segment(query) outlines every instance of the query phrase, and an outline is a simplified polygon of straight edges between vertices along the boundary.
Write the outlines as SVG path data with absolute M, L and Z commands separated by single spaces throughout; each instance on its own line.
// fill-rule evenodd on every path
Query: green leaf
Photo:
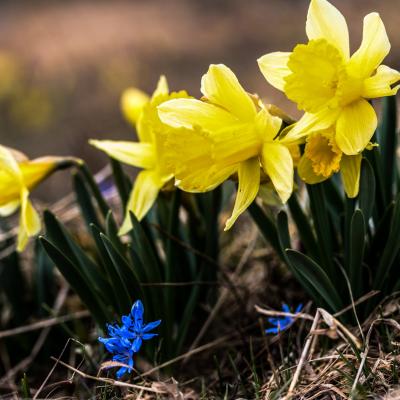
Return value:
M 319 183 L 314 185 L 306 185 L 310 200 L 311 211 L 317 236 L 317 241 L 320 254 L 321 263 L 323 266 L 328 276 L 334 277 L 336 273 L 333 262 L 333 249 L 332 244 L 334 241 L 332 235 L 332 231 L 327 208 L 327 201 L 325 195 L 323 186 Z
M 249 206 L 248 210 L 253 220 L 256 224 L 264 237 L 277 253 L 284 262 L 285 259 L 283 252 L 282 254 L 277 228 L 273 221 L 255 201 Z
M 296 194 L 293 194 L 288 201 L 288 205 L 293 219 L 296 225 L 298 233 L 300 237 L 301 241 L 305 248 L 308 255 L 315 259 L 319 262 L 319 257 L 318 246 L 311 226 L 309 217 L 305 214 L 298 201 Z
M 291 244 L 290 236 L 289 232 L 288 219 L 286 212 L 282 210 L 278 213 L 277 220 L 277 227 L 278 235 L 282 253 L 284 253 L 286 249 L 290 249 L 292 247 Z
M 45 250 L 72 288 L 78 295 L 94 317 L 100 326 L 104 326 L 110 319 L 109 313 L 103 301 L 96 294 L 92 286 L 88 283 L 86 278 L 80 269 L 76 267 L 72 261 L 52 243 L 44 237 L 40 237 L 39 239 Z
M 104 270 L 111 287 L 111 291 L 113 295 L 111 301 L 111 293 L 108 297 L 115 310 L 120 314 L 124 312 L 126 307 L 126 303 L 124 303 L 122 294 L 120 293 L 124 293 L 124 283 L 121 279 L 103 242 L 101 235 L 102 233 L 99 228 L 92 224 L 91 229 L 93 238 Z
M 109 207 L 104 198 L 93 176 L 85 163 L 81 163 L 79 167 L 79 171 L 91 190 L 93 194 L 93 195 L 97 202 L 100 210 L 104 218 L 105 218 L 109 210 Z
M 93 205 L 92 200 L 81 174 L 77 173 L 73 175 L 73 184 L 77 202 L 80 208 L 83 217 L 88 228 L 89 228 L 91 223 L 93 223 L 100 227 L 100 223 L 94 206 Z
M 162 278 L 160 270 L 160 266 L 158 258 L 154 250 L 154 246 L 152 245 L 148 236 L 134 214 L 130 211 L 130 216 L 132 223 L 133 228 L 131 231 L 131 235 L 133 239 L 132 247 L 138 255 L 142 262 L 146 267 L 146 273 L 148 282 L 161 282 Z
M 381 289 L 389 275 L 391 269 L 400 249 L 400 193 L 396 200 L 393 212 L 390 229 L 389 235 L 377 271 L 376 270 L 375 287 L 377 289 Z
M 102 275 L 101 271 L 98 267 L 78 245 L 73 240 L 70 235 L 51 212 L 46 209 L 43 214 L 46 231 L 46 237 L 75 265 L 80 268 L 84 277 L 97 292 L 100 297 L 107 297 L 110 289 L 108 284 Z
M 376 187 L 375 177 L 373 169 L 369 161 L 365 158 L 363 158 L 361 167 L 360 188 L 358 200 L 359 202 L 359 206 L 363 213 L 366 222 L 368 222 L 372 214 L 373 209 L 375 201 L 375 197 Z
M 352 219 L 351 218 L 349 252 L 350 250 L 349 263 L 347 269 L 349 272 L 349 279 L 353 293 L 354 298 L 356 298 L 363 294 L 362 286 L 363 278 L 363 271 L 362 266 L 364 254 L 366 230 L 363 212 L 358 209 L 354 213 Z
M 396 153 L 397 147 L 397 134 L 396 130 L 397 120 L 397 111 L 396 96 L 391 96 L 383 98 L 383 106 L 381 123 L 377 131 L 377 136 L 384 174 L 383 175 L 383 184 L 387 201 L 393 198 L 393 192 L 397 179 Z
M 35 257 L 36 263 L 34 271 L 35 292 L 36 292 L 35 300 L 37 305 L 38 313 L 40 316 L 44 317 L 47 313 L 44 311 L 43 306 L 45 304 L 49 306 L 53 303 L 54 297 L 54 290 L 56 286 L 54 278 L 54 264 L 48 256 L 44 250 L 43 247 L 37 239 L 35 242 Z
M 134 271 L 122 255 L 117 250 L 109 239 L 104 234 L 100 233 L 101 238 L 112 262 L 115 270 L 119 277 L 120 282 L 118 286 L 120 290 L 119 295 L 121 305 L 125 305 L 123 308 L 123 313 L 128 312 L 134 300 L 143 297 L 140 284 L 135 275 Z
M 123 215 L 125 215 L 126 207 L 129 197 L 130 190 L 132 185 L 131 185 L 129 180 L 125 174 L 120 163 L 115 159 L 110 157 L 110 162 L 112 169 L 114 181 L 121 200 Z
M 126 247 L 125 246 L 122 242 L 118 233 L 119 230 L 112 213 L 111 210 L 107 213 L 106 220 L 106 233 L 108 237 L 113 244 L 118 250 L 121 254 L 125 255 L 126 251 Z
M 286 252 L 288 258 L 291 264 L 302 277 L 308 281 L 308 282 L 313 288 L 326 302 L 333 311 L 337 311 L 341 309 L 343 305 L 341 298 L 337 292 L 333 283 L 323 269 L 315 262 L 310 258 L 303 254 L 295 250 L 288 249 Z

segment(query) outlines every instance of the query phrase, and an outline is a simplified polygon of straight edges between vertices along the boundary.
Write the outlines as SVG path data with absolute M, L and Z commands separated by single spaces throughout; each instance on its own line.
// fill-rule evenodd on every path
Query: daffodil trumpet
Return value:
M 167 166 L 165 155 L 164 136 L 172 129 L 160 121 L 157 111 L 157 106 L 168 100 L 176 98 L 185 98 L 189 97 L 185 91 L 175 92 L 170 93 L 166 79 L 163 75 L 159 80 L 157 87 L 151 97 L 138 89 L 134 88 L 127 89 L 123 94 L 121 100 L 121 106 L 123 114 L 127 121 L 136 128 L 139 142 L 127 141 L 90 140 L 90 144 L 103 151 L 111 157 L 128 165 L 143 169 L 137 176 L 129 197 L 123 222 L 119 231 L 120 235 L 126 234 L 132 227 L 129 211 L 133 213 L 139 221 L 143 219 L 154 203 L 160 191 L 165 188 L 171 187 L 171 182 L 173 175 Z
M 361 47 L 350 57 L 348 28 L 344 17 L 335 7 L 326 0 L 311 0 L 307 18 L 306 31 L 309 43 L 297 45 L 292 52 L 276 52 L 265 55 L 257 60 L 262 73 L 269 83 L 286 94 L 288 98 L 296 103 L 299 109 L 305 111 L 304 115 L 286 134 L 286 139 L 310 136 L 308 148 L 318 139 L 319 143 L 327 142 L 335 154 L 343 154 L 341 165 L 346 165 L 349 160 L 358 168 L 351 168 L 359 175 L 360 153 L 368 147 L 377 126 L 377 115 L 368 100 L 396 94 L 400 86 L 400 72 L 381 64 L 389 52 L 390 46 L 384 25 L 378 13 L 368 14 L 364 19 L 363 37 Z M 347 193 L 357 194 L 358 188 L 346 188 Z M 353 176 L 348 182 L 357 182 L 357 177 Z M 327 171 L 331 167 L 327 165 L 323 167 Z M 306 169 L 303 164 L 303 178 Z M 311 181 L 311 175 L 306 180 Z
M 30 161 L 22 152 L 0 145 L 0 216 L 4 217 L 9 216 L 20 209 L 20 213 L 17 244 L 17 251 L 23 251 L 27 244 L 29 238 L 38 234 L 41 228 L 40 217 L 29 199 L 30 193 L 36 186 L 56 170 L 69 167 L 79 162 L 79 160 L 74 158 L 56 157 L 50 156 L 37 158 Z
M 201 85 L 202 99 L 174 99 L 163 103 L 158 106 L 159 115 L 162 122 L 176 129 L 169 134 L 166 140 L 168 162 L 176 180 L 176 185 L 183 190 L 193 192 L 205 192 L 213 189 L 234 174 L 238 176 L 238 190 L 232 215 L 226 223 L 225 230 L 230 229 L 240 214 L 244 212 L 256 197 L 260 186 L 261 168 L 269 178 L 283 203 L 287 201 L 293 191 L 293 160 L 290 149 L 293 141 L 285 139 L 280 141 L 279 135 L 282 125 L 282 119 L 271 114 L 258 97 L 248 94 L 240 84 L 234 73 L 225 65 L 210 65 L 208 72 L 202 78 Z

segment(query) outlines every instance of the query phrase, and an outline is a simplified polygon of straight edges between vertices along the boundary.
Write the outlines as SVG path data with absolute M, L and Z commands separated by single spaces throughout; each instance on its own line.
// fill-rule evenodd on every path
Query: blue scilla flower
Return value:
M 147 324 L 145 324 L 143 320 L 144 308 L 141 301 L 137 300 L 133 305 L 130 314 L 121 317 L 122 325 L 119 325 L 115 323 L 107 325 L 108 337 L 107 338 L 99 337 L 99 341 L 104 344 L 105 348 L 113 355 L 112 361 L 117 361 L 128 365 L 119 369 L 116 374 L 118 379 L 122 377 L 126 373 L 132 371 L 134 363 L 134 354 L 138 352 L 144 340 L 148 340 L 156 336 L 156 333 L 149 332 L 160 325 L 161 319 Z
M 265 331 L 268 335 L 269 333 L 276 334 L 285 330 L 293 323 L 294 319 L 294 317 L 288 316 L 284 316 L 280 317 L 268 318 L 268 322 L 272 325 L 275 326 L 265 330 Z M 287 313 L 291 313 L 291 311 L 288 305 L 287 304 L 283 304 L 282 309 L 283 312 Z M 299 304 L 296 309 L 294 313 L 295 314 L 299 313 L 300 312 L 302 308 L 302 304 Z

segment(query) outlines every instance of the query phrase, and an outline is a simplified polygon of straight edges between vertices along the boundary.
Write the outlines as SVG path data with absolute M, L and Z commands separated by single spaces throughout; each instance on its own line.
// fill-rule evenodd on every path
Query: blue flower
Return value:
M 287 329 L 293 323 L 294 319 L 294 317 L 290 316 L 281 316 L 283 317 L 269 318 L 268 317 L 268 322 L 275 326 L 265 330 L 266 334 L 270 333 L 277 334 Z M 283 312 L 287 313 L 291 313 L 291 311 L 288 305 L 287 304 L 283 304 L 282 308 Z M 296 309 L 294 313 L 295 314 L 299 313 L 300 312 L 302 308 L 302 304 L 299 304 Z
M 119 379 L 126 373 L 132 371 L 134 363 L 133 357 L 139 350 L 142 344 L 143 340 L 148 340 L 158 335 L 154 333 L 149 332 L 160 325 L 161 319 L 147 324 L 145 324 L 143 320 L 144 308 L 141 301 L 137 300 L 133 305 L 130 314 L 121 317 L 122 324 L 121 326 L 115 323 L 107 325 L 107 330 L 110 337 L 106 338 L 99 337 L 98 339 L 113 356 L 112 361 L 117 361 L 126 364 L 128 367 L 123 367 L 118 370 L 116 375 Z

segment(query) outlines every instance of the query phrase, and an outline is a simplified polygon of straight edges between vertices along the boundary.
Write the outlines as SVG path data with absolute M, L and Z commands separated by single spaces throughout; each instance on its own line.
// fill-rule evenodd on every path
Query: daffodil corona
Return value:
M 0 145 L 0 216 L 8 216 L 12 214 L 20 207 L 20 215 L 17 246 L 17 251 L 22 251 L 28 242 L 28 238 L 37 235 L 41 227 L 40 217 L 29 199 L 29 193 L 33 189 L 50 174 L 57 169 L 71 165 L 73 159 L 58 157 L 43 157 L 32 160 L 28 160 L 26 156 L 20 152 Z
M 282 201 L 286 202 L 292 193 L 293 185 L 293 160 L 289 149 L 284 142 L 276 138 L 283 122 L 279 117 L 271 115 L 263 104 L 254 96 L 249 95 L 240 84 L 232 71 L 224 65 L 211 65 L 201 81 L 201 91 L 204 96 L 202 100 L 190 99 L 176 99 L 165 102 L 158 106 L 160 119 L 166 124 L 183 130 L 172 132 L 167 141 L 170 162 L 176 178 L 176 184 L 184 190 L 195 192 L 203 192 L 214 188 L 233 174 L 237 173 L 238 181 L 238 190 L 233 212 L 224 229 L 229 229 L 244 210 L 250 205 L 257 195 L 260 185 L 260 166 L 273 184 Z M 182 142 L 187 148 L 183 153 Z
M 345 174 L 354 173 L 352 177 L 348 176 L 347 183 L 353 182 L 355 186 L 345 188 L 350 197 L 357 195 L 360 160 L 359 154 L 368 146 L 377 126 L 377 115 L 367 100 L 396 94 L 399 87 L 400 72 L 381 64 L 391 47 L 382 21 L 378 13 L 368 14 L 364 20 L 363 38 L 360 48 L 350 57 L 348 28 L 343 15 L 331 4 L 326 0 L 312 0 L 309 8 L 306 26 L 306 32 L 309 39 L 309 43 L 297 45 L 291 53 L 278 52 L 265 55 L 258 60 L 259 66 L 266 80 L 275 87 L 284 92 L 305 114 L 287 133 L 286 138 L 297 138 L 308 136 L 305 155 L 312 168 L 303 161 L 301 176 L 308 182 L 317 179 L 322 180 L 346 165 L 352 164 Z M 313 175 L 307 175 L 306 170 L 312 171 Z M 319 149 L 323 152 L 319 155 L 315 152 Z
M 173 98 L 188 97 L 187 93 L 183 91 L 169 94 L 168 84 L 166 78 L 162 76 L 159 81 L 156 89 L 151 98 L 138 89 L 127 89 L 123 94 L 121 101 L 121 108 L 126 119 L 135 126 L 140 142 L 115 141 L 103 140 L 90 140 L 91 144 L 106 153 L 113 158 L 129 165 L 144 169 L 137 176 L 127 204 L 125 218 L 120 230 L 121 235 L 127 233 L 132 227 L 129 215 L 130 210 L 140 220 L 145 216 L 155 201 L 159 192 L 173 177 L 172 173 L 166 168 L 163 136 L 170 128 L 162 123 L 158 117 L 156 107 L 163 102 Z

